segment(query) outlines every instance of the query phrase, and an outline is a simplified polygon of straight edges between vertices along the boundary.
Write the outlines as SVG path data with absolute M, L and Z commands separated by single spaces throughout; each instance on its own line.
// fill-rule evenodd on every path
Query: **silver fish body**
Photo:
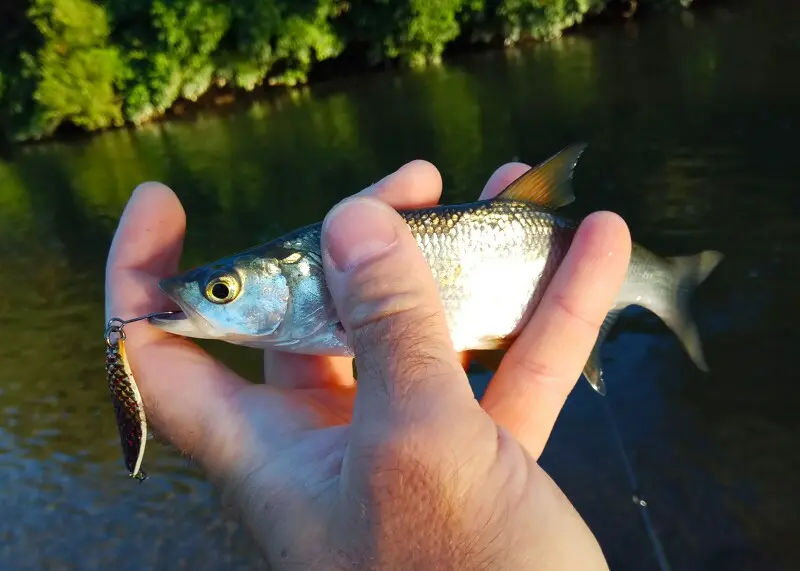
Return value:
M 582 147 L 572 147 L 529 171 L 494 199 L 459 205 L 444 205 L 399 213 L 406 221 L 437 283 L 454 348 L 459 351 L 500 349 L 508 346 L 524 327 L 572 242 L 578 224 L 555 214 L 554 209 L 573 200 L 568 182 Z M 161 287 L 184 311 L 176 318 L 151 321 L 168 332 L 191 337 L 217 339 L 245 346 L 311 354 L 348 355 L 354 354 L 326 287 L 320 252 L 321 223 L 316 223 L 246 251 L 162 281 Z M 598 392 L 605 393 L 599 349 L 621 310 L 630 305 L 640 305 L 655 313 L 674 331 L 699 369 L 708 370 L 688 303 L 690 295 L 722 258 L 720 254 L 710 251 L 683 258 L 662 259 L 634 243 L 626 279 L 604 323 L 583 373 Z

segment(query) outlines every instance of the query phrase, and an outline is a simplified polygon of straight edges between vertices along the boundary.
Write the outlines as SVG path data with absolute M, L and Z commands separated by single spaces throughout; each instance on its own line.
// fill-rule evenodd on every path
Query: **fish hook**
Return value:
M 178 311 L 167 311 L 163 312 L 155 312 L 125 320 L 118 317 L 112 317 L 107 323 L 104 336 L 107 347 L 112 347 L 111 335 L 116 333 L 122 341 L 126 340 L 126 336 L 123 328 L 128 324 L 151 318 L 160 317 L 166 317 L 180 312 Z

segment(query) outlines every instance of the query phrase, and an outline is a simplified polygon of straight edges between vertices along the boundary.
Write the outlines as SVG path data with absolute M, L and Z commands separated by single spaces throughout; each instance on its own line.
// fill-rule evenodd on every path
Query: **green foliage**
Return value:
M 461 11 L 472 4 L 469 0 L 353 0 L 342 25 L 351 39 L 365 43 L 368 47 L 369 60 L 373 63 L 396 58 L 409 65 L 416 66 L 438 62 L 446 45 L 457 37 L 460 31 L 458 18 Z
M 230 24 L 230 7 L 224 4 L 210 0 L 138 0 L 132 3 L 127 0 L 112 0 L 108 8 L 120 23 L 118 39 L 124 50 L 126 71 L 124 87 L 126 119 L 135 123 L 141 123 L 163 114 L 180 97 L 194 101 L 207 90 L 211 84 L 215 69 L 213 55 Z
M 341 7 L 336 0 L 321 0 L 306 14 L 291 14 L 283 20 L 284 26 L 276 41 L 276 53 L 279 60 L 285 61 L 285 70 L 270 80 L 270 84 L 283 84 L 294 85 L 299 82 L 305 82 L 309 71 L 314 62 L 336 57 L 344 49 L 344 44 L 333 28 L 330 20 L 338 14 Z
M 412 67 L 438 63 L 446 47 L 458 38 L 468 43 L 498 39 L 509 45 L 527 38 L 545 40 L 559 36 L 565 29 L 608 7 L 610 0 L 226 0 L 18 0 L 0 5 L 0 19 L 5 29 L 0 48 L 0 119 L 6 131 L 23 140 L 48 135 L 65 122 L 90 131 L 129 122 L 139 124 L 162 116 L 180 99 L 195 101 L 214 86 L 252 90 L 263 84 L 293 86 L 305 82 L 315 63 L 339 56 L 348 45 L 374 63 L 396 61 Z M 687 6 L 692 0 L 640 0 L 640 4 Z
M 503 22 L 502 34 L 506 40 L 513 43 L 526 36 L 539 40 L 553 39 L 561 35 L 563 30 L 581 22 L 585 14 L 594 11 L 598 12 L 606 5 L 606 0 L 502 0 L 497 9 L 497 14 Z
M 0 21 L 4 27 L 0 38 L 0 73 L 2 73 L 2 88 L 0 88 L 0 123 L 7 137 L 25 128 L 34 112 L 33 92 L 36 86 L 35 82 L 23 68 L 22 54 L 34 51 L 41 45 L 41 37 L 27 14 L 30 2 L 16 1 L 0 2 Z
M 221 55 L 219 75 L 221 82 L 233 82 L 236 87 L 251 90 L 262 83 L 271 71 L 276 71 L 268 83 L 292 85 L 305 82 L 309 71 L 314 62 L 336 57 L 344 47 L 344 43 L 332 27 L 332 20 L 338 16 L 345 5 L 341 0 L 231 0 L 232 24 L 228 34 L 225 49 Z
M 117 48 L 109 45 L 109 28 L 105 10 L 88 0 L 35 0 L 27 13 L 44 42 L 34 53 L 22 53 L 23 76 L 33 79 L 36 85 L 33 94 L 34 105 L 30 124 L 33 134 L 49 135 L 63 122 L 68 121 L 76 126 L 91 130 L 122 124 L 121 110 L 115 87 L 122 68 Z

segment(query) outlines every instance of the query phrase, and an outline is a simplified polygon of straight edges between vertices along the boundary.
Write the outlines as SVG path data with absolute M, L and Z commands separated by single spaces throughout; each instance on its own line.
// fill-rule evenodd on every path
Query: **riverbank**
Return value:
M 32 0 L 27 11 L 7 6 L 0 10 L 6 28 L 0 58 L 0 120 L 6 141 L 27 142 L 143 124 L 178 115 L 190 110 L 221 106 L 326 79 L 392 67 L 425 67 L 457 53 L 549 40 L 590 25 L 615 25 L 663 9 L 684 9 L 710 0 L 554 0 L 544 9 L 537 0 L 394 0 L 380 5 L 356 0 L 316 0 L 301 7 L 282 0 L 237 0 L 222 6 L 198 0 L 147 0 L 134 6 L 122 0 L 109 0 L 102 5 L 89 0 Z

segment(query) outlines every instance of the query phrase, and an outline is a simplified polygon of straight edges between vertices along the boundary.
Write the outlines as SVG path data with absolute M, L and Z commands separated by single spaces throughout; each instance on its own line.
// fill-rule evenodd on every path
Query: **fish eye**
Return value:
M 208 300 L 214 303 L 222 304 L 231 302 L 237 297 L 240 291 L 239 281 L 234 276 L 225 274 L 213 277 L 206 285 L 205 294 Z

